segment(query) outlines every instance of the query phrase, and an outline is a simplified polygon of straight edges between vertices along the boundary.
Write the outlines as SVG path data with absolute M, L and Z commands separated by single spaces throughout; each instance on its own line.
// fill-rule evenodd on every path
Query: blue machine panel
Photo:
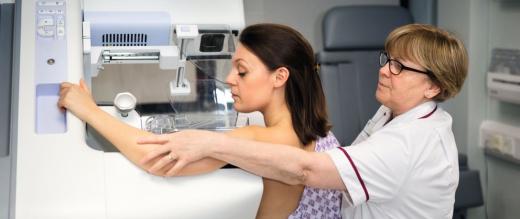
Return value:
M 36 133 L 41 134 L 61 133 L 66 132 L 66 114 L 57 107 L 57 101 L 59 98 L 59 87 L 60 83 L 67 80 L 67 66 L 66 19 L 66 1 L 62 0 L 57 0 L 53 1 L 36 1 L 36 28 L 35 77 L 36 95 L 35 93 L 36 105 Z
M 112 11 L 86 11 L 84 14 L 84 20 L 90 22 L 91 40 L 91 46 L 162 46 L 170 44 L 171 26 L 171 19 L 168 12 L 144 12 L 134 11 L 130 12 Z

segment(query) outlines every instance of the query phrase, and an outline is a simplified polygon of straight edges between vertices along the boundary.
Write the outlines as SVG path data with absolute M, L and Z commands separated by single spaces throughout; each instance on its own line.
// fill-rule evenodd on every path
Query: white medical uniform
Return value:
M 450 115 L 442 109 L 434 102 L 430 101 L 422 104 L 394 118 L 388 123 L 391 113 L 389 108 L 381 106 L 356 139 L 352 146 L 336 148 L 327 152 L 335 164 L 347 189 L 343 199 L 342 214 L 343 218 L 373 218 L 377 219 L 388 218 L 405 219 L 434 218 L 432 219 L 452 218 L 456 188 L 458 184 L 459 173 L 458 166 L 458 153 L 451 127 L 452 119 Z

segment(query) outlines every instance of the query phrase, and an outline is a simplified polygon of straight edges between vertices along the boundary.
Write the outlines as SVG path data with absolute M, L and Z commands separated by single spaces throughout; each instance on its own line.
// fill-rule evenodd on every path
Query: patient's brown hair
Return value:
M 281 67 L 286 67 L 290 73 L 286 86 L 285 99 L 291 114 L 293 127 L 300 141 L 305 145 L 318 138 L 318 136 L 325 137 L 330 129 L 330 126 L 328 122 L 325 98 L 320 79 L 315 62 L 314 53 L 312 48 L 306 39 L 297 31 L 287 26 L 276 24 L 258 24 L 249 26 L 243 30 L 239 38 L 240 43 L 257 56 L 267 67 L 271 72 Z

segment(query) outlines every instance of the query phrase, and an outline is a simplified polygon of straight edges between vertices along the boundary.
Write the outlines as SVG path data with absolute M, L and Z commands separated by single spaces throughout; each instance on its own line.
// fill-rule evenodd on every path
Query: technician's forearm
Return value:
M 333 161 L 326 153 L 320 152 L 310 152 L 290 146 L 265 143 L 225 136 L 220 136 L 219 140 L 213 144 L 208 146 L 210 149 L 209 156 L 225 161 L 246 170 L 258 175 L 293 185 L 299 184 L 318 188 L 346 190 L 346 186 L 343 182 L 337 169 Z
M 227 162 L 246 170 L 261 176 L 277 180 L 292 185 L 301 184 L 305 184 L 309 157 L 312 154 L 300 149 L 288 146 L 265 143 L 223 136 L 212 148 L 210 156 Z

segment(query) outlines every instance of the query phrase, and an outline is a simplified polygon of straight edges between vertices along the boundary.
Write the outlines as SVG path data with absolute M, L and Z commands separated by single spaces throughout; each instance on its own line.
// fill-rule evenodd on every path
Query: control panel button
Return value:
M 62 1 L 40 1 L 39 3 L 38 1 L 38 6 L 63 6 L 64 4 L 64 2 Z
M 53 37 L 54 35 L 54 31 L 52 30 L 47 30 L 43 28 L 38 28 L 37 32 L 39 36 L 40 35 L 42 37 Z
M 61 26 L 57 27 L 57 36 L 61 36 L 60 37 L 65 35 L 65 28 L 63 27 L 59 27 Z
M 64 18 L 61 16 L 57 16 L 56 21 L 57 25 L 64 25 L 65 23 Z
M 44 17 L 38 20 L 38 25 L 39 27 L 46 26 L 53 26 L 54 24 L 54 19 L 51 17 Z

